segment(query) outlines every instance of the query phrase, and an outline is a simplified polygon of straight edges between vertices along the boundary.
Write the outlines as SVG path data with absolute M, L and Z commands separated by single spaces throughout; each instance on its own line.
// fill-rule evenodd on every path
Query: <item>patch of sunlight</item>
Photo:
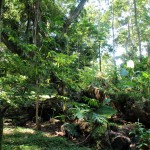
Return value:
M 5 130 L 4 131 L 3 130 L 4 134 L 8 135 L 6 134 L 13 134 L 14 133 L 14 129 L 12 128 L 7 128 L 9 127 L 3 129 Z
M 116 65 L 119 66 L 123 63 L 123 60 L 120 58 L 116 60 Z
M 133 60 L 128 60 L 127 63 L 127 67 L 130 68 L 134 68 L 134 64 Z
M 31 145 L 33 146 L 27 146 L 23 145 L 17 146 L 11 146 L 10 148 L 10 145 L 3 145 L 3 149 L 8 150 L 40 150 L 42 149 L 37 146 Z
M 35 130 L 27 128 L 25 128 L 17 127 L 15 130 L 15 132 L 25 133 L 34 134 L 35 132 Z
M 4 134 L 13 134 L 17 132 L 22 133 L 26 133 L 33 134 L 36 132 L 32 129 L 26 128 L 16 127 L 18 128 L 10 128 L 6 127 L 5 129 L 4 127 Z
M 30 146 L 21 145 L 17 147 L 20 148 L 22 150 L 36 150 L 34 149 L 39 150 L 41 149 L 39 148 L 38 147 L 33 145 L 31 146 Z M 19 149 L 18 148 L 18 150 L 19 150 Z
M 59 135 L 49 133 L 47 132 L 46 132 L 42 134 L 46 137 L 57 137 Z

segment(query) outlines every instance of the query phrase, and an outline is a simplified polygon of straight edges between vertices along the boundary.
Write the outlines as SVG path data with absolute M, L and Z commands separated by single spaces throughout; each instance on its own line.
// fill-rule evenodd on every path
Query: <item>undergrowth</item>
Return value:
M 3 148 L 3 150 L 78 150 L 90 150 L 90 148 L 86 147 L 80 147 L 76 145 L 64 137 L 57 136 L 53 136 L 46 132 L 41 132 L 30 129 L 20 127 L 14 128 L 8 128 L 8 127 L 4 129 Z

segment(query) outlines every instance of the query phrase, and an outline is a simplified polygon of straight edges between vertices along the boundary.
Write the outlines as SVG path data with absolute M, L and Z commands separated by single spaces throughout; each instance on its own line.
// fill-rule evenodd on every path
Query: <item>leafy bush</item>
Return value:
M 77 120 L 77 122 L 86 122 L 88 125 L 90 129 L 88 132 L 90 132 L 92 138 L 97 140 L 106 132 L 107 128 L 107 122 L 108 124 L 107 118 L 112 117 L 110 116 L 116 113 L 116 110 L 107 105 L 109 104 L 111 100 L 110 99 L 106 99 L 101 105 L 100 102 L 94 99 L 89 98 L 85 97 L 83 97 L 83 101 L 86 103 L 80 103 L 74 102 L 73 108 L 69 109 L 69 113 L 71 114 L 73 120 Z M 71 131 L 74 132 L 74 129 Z
M 76 125 L 72 123 L 66 123 L 60 128 L 64 128 L 62 129 L 64 133 L 65 131 L 65 134 L 69 137 L 75 137 L 79 136 L 79 134 L 77 130 L 77 125 Z
M 121 90 L 125 92 L 127 92 L 144 95 L 145 97 L 150 98 L 149 96 L 150 94 L 149 95 L 150 89 L 150 76 L 149 71 L 135 71 L 137 72 L 132 72 L 132 74 L 124 76 L 121 73 L 121 78 L 117 85 L 117 87 Z
M 130 132 L 130 136 L 131 135 L 135 137 L 132 137 L 138 139 L 139 143 L 138 141 L 137 147 L 140 148 L 144 148 L 142 149 L 147 148 L 148 148 L 150 144 L 150 129 L 147 130 L 144 126 L 144 125 L 138 122 L 137 122 L 133 125 L 135 125 L 134 129 Z

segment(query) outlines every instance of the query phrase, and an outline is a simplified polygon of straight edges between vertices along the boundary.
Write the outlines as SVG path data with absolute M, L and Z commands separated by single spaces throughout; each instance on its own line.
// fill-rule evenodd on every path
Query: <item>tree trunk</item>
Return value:
M 40 4 L 41 0 L 36 0 L 34 7 L 35 18 L 34 23 L 33 38 L 33 42 L 36 47 L 39 47 L 40 45 L 40 40 L 38 35 L 39 33 L 38 26 L 40 22 Z M 36 129 L 38 130 L 40 129 L 39 118 L 39 114 L 38 116 L 39 110 L 39 76 L 38 72 L 36 72 L 36 76 L 37 80 L 36 79 L 37 92 L 36 90 L 37 94 L 37 98 L 35 104 L 36 102 L 36 110 L 35 114 L 36 118 Z M 38 60 L 36 60 L 36 64 L 35 65 L 37 71 L 38 69 Z
M 40 126 L 39 117 L 38 112 L 39 114 L 39 102 L 38 98 L 40 97 L 37 97 L 36 104 L 36 129 L 39 130 L 40 130 Z
M 126 42 L 126 54 L 127 58 L 131 57 L 129 55 L 129 45 L 131 44 L 129 44 L 131 40 L 130 37 L 131 39 L 130 32 L 130 16 L 128 16 L 128 22 L 127 27 L 128 25 L 128 30 Z
M 147 49 L 148 59 L 147 63 L 148 65 L 148 69 L 150 69 L 150 44 L 148 44 Z
M 21 47 L 16 43 L 10 39 L 8 33 L 4 32 L 3 31 L 1 36 L 2 38 L 2 42 L 6 45 L 8 49 L 14 53 L 19 55 L 20 56 L 24 58 L 25 56 L 23 55 L 23 51 Z M 71 24 L 76 18 L 77 20 L 77 18 L 82 10 L 87 0 L 81 0 L 77 7 L 72 12 L 71 14 L 70 12 L 70 17 L 64 22 L 62 30 L 63 33 L 67 32 L 67 30 Z M 37 5 L 40 5 L 41 0 L 36 0 L 35 4 L 36 6 L 35 11 L 34 9 L 35 16 L 33 34 L 33 40 L 35 44 L 36 42 L 37 44 L 38 40 L 35 41 L 34 34 L 35 36 L 38 32 L 37 31 L 38 26 L 36 26 L 36 22 L 38 19 L 38 23 L 37 21 L 38 24 L 41 16 L 40 15 L 40 9 L 38 9 L 39 6 Z M 0 0 L 0 4 L 2 4 L 2 0 Z M 10 24 L 13 24 L 13 22 L 10 22 Z M 38 44 L 39 46 L 39 43 Z
M 99 41 L 99 68 L 101 73 L 102 69 L 102 61 L 101 58 L 102 60 L 101 53 L 101 43 Z
M 2 10 L 3 0 L 0 0 L 0 43 L 1 41 L 1 33 L 2 29 L 1 31 L 2 27 L 2 19 L 1 14 L 2 16 Z
M 3 0 L 0 0 L 0 17 L 2 13 L 2 10 Z
M 150 70 L 150 44 L 148 44 L 147 48 L 148 58 L 147 62 L 148 70 Z M 150 84 L 148 88 L 148 92 L 150 95 Z
M 137 32 L 138 39 L 139 53 L 140 62 L 142 62 L 142 55 L 141 42 L 140 32 L 138 24 L 137 11 L 136 0 L 133 0 L 134 6 L 134 10 L 135 24 Z
M 68 27 L 69 27 L 74 20 L 78 17 L 85 4 L 87 0 L 81 0 L 77 7 L 74 9 L 75 10 L 71 12 L 69 17 L 63 25 L 63 33 L 67 32 Z
M 4 115 L 0 114 L 0 150 L 2 150 L 2 143 L 3 131 L 3 116 Z
M 112 30 L 113 44 L 113 57 L 114 67 L 114 71 L 115 83 L 116 83 L 118 79 L 117 78 L 117 68 L 116 64 L 115 51 L 115 37 L 114 24 L 115 15 L 114 12 L 114 0 L 112 0 Z
M 3 130 L 3 118 L 7 109 L 10 107 L 8 106 L 4 107 L 0 107 L 0 150 L 2 150 L 2 144 Z

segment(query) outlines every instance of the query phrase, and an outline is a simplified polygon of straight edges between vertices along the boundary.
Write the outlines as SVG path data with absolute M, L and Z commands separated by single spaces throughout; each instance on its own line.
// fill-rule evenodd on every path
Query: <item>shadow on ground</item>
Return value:
M 47 132 L 42 132 L 36 131 L 32 129 L 22 128 L 18 127 L 20 128 L 6 128 L 4 129 L 3 146 L 3 150 L 78 150 L 91 150 L 87 147 L 79 147 L 67 139 L 63 137 L 57 136 L 52 136 Z

